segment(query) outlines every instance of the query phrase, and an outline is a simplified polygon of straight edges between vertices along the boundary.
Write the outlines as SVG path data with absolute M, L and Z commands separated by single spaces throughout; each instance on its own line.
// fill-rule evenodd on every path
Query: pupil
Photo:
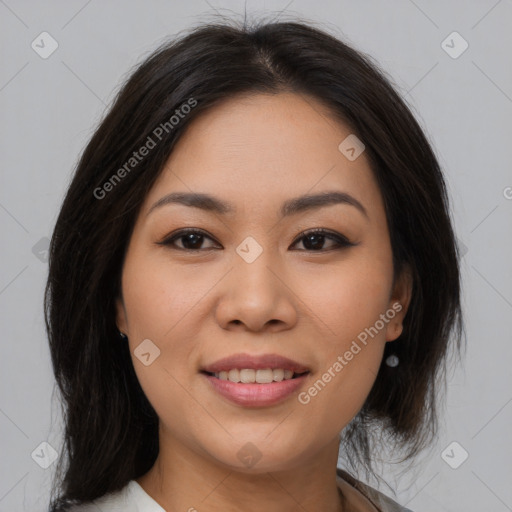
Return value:
M 308 249 L 322 248 L 324 235 L 312 234 L 311 235 L 307 235 L 304 244 L 307 250 Z M 316 238 L 316 242 L 315 244 L 315 240 Z
M 198 235 L 193 233 L 190 233 L 185 235 L 184 244 L 185 248 L 195 248 L 200 247 L 201 243 L 200 242 L 202 238 L 202 235 Z M 188 244 L 192 245 L 192 247 L 187 247 L 187 243 Z

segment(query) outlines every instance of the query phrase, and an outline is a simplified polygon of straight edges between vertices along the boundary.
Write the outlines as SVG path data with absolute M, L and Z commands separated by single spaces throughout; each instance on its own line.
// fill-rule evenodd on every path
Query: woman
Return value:
M 449 349 L 459 349 L 462 329 L 458 256 L 443 176 L 430 146 L 416 120 L 375 63 L 331 35 L 301 23 L 273 23 L 239 27 L 228 23 L 202 26 L 157 50 L 132 73 L 83 153 L 61 209 L 52 239 L 45 305 L 53 368 L 64 402 L 65 446 L 61 461 L 60 494 L 51 502 L 51 510 L 156 512 L 164 510 L 383 511 L 408 510 L 337 465 L 339 448 L 354 474 L 360 467 L 374 475 L 372 462 L 383 432 L 407 461 L 433 440 L 437 429 L 436 395 Z

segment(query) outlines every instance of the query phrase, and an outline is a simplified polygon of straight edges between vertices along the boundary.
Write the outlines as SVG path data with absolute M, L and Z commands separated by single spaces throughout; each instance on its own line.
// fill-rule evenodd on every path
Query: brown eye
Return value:
M 212 240 L 206 233 L 201 230 L 193 229 L 188 229 L 186 230 L 182 230 L 159 243 L 160 245 L 164 245 L 174 249 L 189 251 L 199 251 L 212 249 L 212 247 L 200 249 L 205 238 Z M 182 248 L 176 245 L 176 240 L 182 240 Z
M 301 237 L 292 245 L 295 245 L 302 240 L 306 251 L 321 252 L 356 245 L 348 240 L 346 237 L 337 233 L 331 232 L 318 228 L 302 234 Z M 324 249 L 323 247 L 326 239 L 336 242 L 335 245 L 329 249 Z

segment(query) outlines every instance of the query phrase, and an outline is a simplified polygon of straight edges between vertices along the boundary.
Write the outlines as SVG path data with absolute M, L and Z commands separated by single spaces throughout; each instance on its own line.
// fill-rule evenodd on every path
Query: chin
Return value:
M 249 474 L 261 474 L 265 473 L 291 470 L 300 465 L 300 461 L 305 457 L 304 453 L 298 453 L 297 447 L 297 443 L 290 443 L 290 447 L 284 447 L 278 438 L 272 442 L 267 440 L 260 443 L 251 441 L 230 443 L 226 446 L 218 445 L 208 451 L 215 463 L 223 465 L 230 471 Z

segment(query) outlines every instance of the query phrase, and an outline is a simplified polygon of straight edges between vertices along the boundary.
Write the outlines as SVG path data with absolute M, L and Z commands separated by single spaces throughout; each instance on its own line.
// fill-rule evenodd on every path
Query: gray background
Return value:
M 299 16 L 322 23 L 325 29 L 375 58 L 390 75 L 431 139 L 447 178 L 458 239 L 466 251 L 463 261 L 464 311 L 467 324 L 468 348 L 465 366 L 451 371 L 439 442 L 418 461 L 418 467 L 399 478 L 395 467 L 384 467 L 384 475 L 397 490 L 398 500 L 416 512 L 512 511 L 512 461 L 510 429 L 512 417 L 511 354 L 512 281 L 511 276 L 512 175 L 510 163 L 512 92 L 511 42 L 512 4 L 510 0 L 453 1 L 398 0 L 388 1 L 266 1 L 188 0 L 183 2 L 157 1 L 0 1 L 0 104 L 2 112 L 0 134 L 0 232 L 3 240 L 0 269 L 1 347 L 0 431 L 1 435 L 0 512 L 45 511 L 54 464 L 45 469 L 35 462 L 49 456 L 47 442 L 59 452 L 61 426 L 42 315 L 42 298 L 46 275 L 45 248 L 72 171 L 80 153 L 129 69 L 166 38 L 202 21 L 215 12 L 273 17 L 283 10 L 280 21 Z M 45 30 L 59 43 L 56 51 L 44 60 L 30 45 Z M 470 44 L 467 50 L 455 59 L 448 54 L 441 43 L 455 30 Z M 442 457 L 454 464 L 460 463 L 463 448 L 470 456 L 455 470 Z M 461 41 L 447 39 L 454 52 L 461 49 Z M 455 440 L 458 445 L 443 452 Z

